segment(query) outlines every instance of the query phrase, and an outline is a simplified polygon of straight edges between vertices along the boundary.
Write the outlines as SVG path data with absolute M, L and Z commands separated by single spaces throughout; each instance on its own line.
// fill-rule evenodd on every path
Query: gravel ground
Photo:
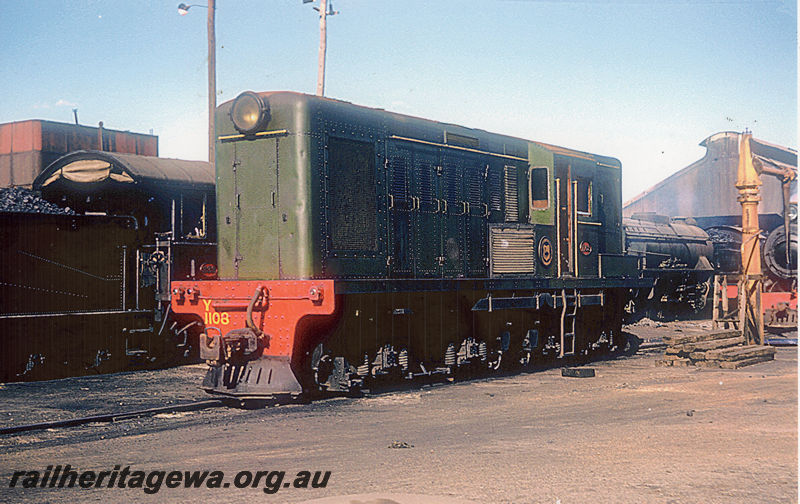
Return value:
M 64 420 L 76 417 L 91 416 L 107 413 L 146 409 L 210 399 L 208 395 L 198 388 L 205 373 L 206 364 L 197 364 L 174 368 L 69 378 L 49 381 L 8 383 L 0 385 L 0 425 L 15 425 Z
M 64 420 L 79 417 L 152 408 L 211 399 L 209 395 L 198 388 L 207 368 L 205 363 L 165 369 L 68 378 L 58 380 L 34 382 L 0 383 L 0 394 L 4 400 L 0 402 L 0 424 L 15 425 Z M 660 342 L 661 328 L 670 327 L 672 331 L 685 332 L 708 330 L 711 326 L 710 321 L 665 323 L 644 319 L 627 329 L 639 337 L 644 345 Z
M 797 348 L 779 348 L 775 361 L 736 370 L 654 367 L 661 350 L 652 347 L 634 357 L 594 363 L 596 378 L 565 378 L 556 370 L 407 390 L 357 399 L 335 399 L 256 410 L 217 409 L 164 415 L 115 423 L 0 437 L 0 501 L 103 502 L 110 500 L 132 502 L 296 502 L 322 498 L 324 503 L 385 503 L 438 502 L 418 495 L 449 497 L 447 502 L 538 503 L 684 503 L 780 503 L 797 501 Z M 195 389 L 203 368 L 191 366 L 175 369 L 3 386 L 2 415 L 17 419 L 107 412 L 112 402 L 120 410 L 161 405 L 167 400 L 186 401 L 205 398 Z M 92 489 L 8 488 L 13 471 L 42 470 L 53 464 L 69 464 L 81 470 L 111 470 L 116 465 L 142 470 L 222 470 L 229 482 L 238 471 L 281 470 L 292 476 L 300 470 L 332 472 L 325 489 L 284 489 L 270 496 L 259 488 L 161 489 L 151 496 L 140 489 Z M 629 329 L 645 341 L 656 342 L 665 335 L 704 329 L 698 323 L 645 323 Z

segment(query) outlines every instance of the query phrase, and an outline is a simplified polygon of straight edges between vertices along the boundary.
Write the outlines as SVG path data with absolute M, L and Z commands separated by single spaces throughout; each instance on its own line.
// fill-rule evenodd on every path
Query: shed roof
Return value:
M 659 208 L 656 201 L 661 194 L 669 201 L 678 200 L 677 193 L 686 191 L 695 192 L 701 200 L 708 202 L 706 185 L 689 185 L 688 190 L 686 184 L 682 183 L 683 177 L 706 170 L 723 170 L 723 164 L 714 164 L 718 160 L 711 155 L 712 148 L 723 151 L 726 155 L 731 156 L 734 162 L 728 167 L 735 179 L 738 160 L 738 143 L 741 133 L 729 131 L 714 133 L 698 144 L 707 149 L 705 156 L 701 159 L 676 172 L 644 191 L 625 202 L 623 206 L 624 210 L 633 208 L 637 211 L 654 211 L 672 215 L 669 211 Z M 771 165 L 780 169 L 797 171 L 797 150 L 774 144 L 752 137 L 750 145 L 753 156 L 764 164 Z M 737 207 L 735 193 L 737 192 L 734 186 L 728 187 L 717 187 L 715 192 L 722 192 L 726 191 L 734 195 L 728 199 Z M 683 215 L 704 216 L 688 207 Z

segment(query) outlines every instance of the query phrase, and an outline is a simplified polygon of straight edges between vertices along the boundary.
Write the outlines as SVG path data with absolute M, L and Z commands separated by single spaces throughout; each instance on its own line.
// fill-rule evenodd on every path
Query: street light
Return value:
M 333 10 L 332 5 L 332 0 L 320 0 L 320 7 L 312 7 L 320 13 L 320 43 L 318 59 L 318 72 L 317 95 L 324 96 L 325 75 L 327 30 L 327 16 L 338 14 L 338 12 Z M 303 0 L 303 3 L 310 3 L 315 0 Z
M 208 6 L 202 5 L 180 3 L 178 6 L 178 12 L 181 16 L 186 15 L 191 7 L 202 7 L 208 10 L 207 24 L 208 42 L 208 147 L 208 159 L 213 169 L 215 165 L 215 120 L 216 98 L 216 75 L 215 62 L 216 58 L 215 39 L 215 0 L 208 0 Z

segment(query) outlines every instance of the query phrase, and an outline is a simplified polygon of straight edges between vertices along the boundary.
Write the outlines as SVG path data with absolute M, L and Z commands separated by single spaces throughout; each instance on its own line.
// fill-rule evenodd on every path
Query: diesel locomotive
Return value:
M 629 289 L 652 286 L 652 280 L 638 276 L 637 258 L 623 255 L 620 162 L 612 158 L 360 106 L 341 101 L 289 92 L 244 93 L 217 108 L 217 280 L 172 282 L 172 312 L 203 324 L 199 351 L 210 366 L 202 386 L 209 392 L 245 400 L 323 390 L 347 392 L 382 380 L 468 373 L 530 366 L 544 359 L 582 357 L 622 345 L 622 314 Z

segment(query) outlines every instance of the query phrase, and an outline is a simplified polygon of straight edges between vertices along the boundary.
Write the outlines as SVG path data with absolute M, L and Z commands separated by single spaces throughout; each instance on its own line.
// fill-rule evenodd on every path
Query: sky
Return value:
M 698 143 L 716 132 L 752 130 L 757 139 L 797 148 L 797 3 L 783 0 L 459 0 L 333 0 L 337 15 L 328 18 L 326 96 L 359 104 L 616 157 L 623 165 L 623 200 L 628 199 L 705 155 Z M 30 119 L 74 122 L 72 109 L 77 107 L 80 124 L 158 134 L 161 157 L 207 159 L 207 57 L 206 8 L 194 7 L 180 17 L 174 0 L 0 0 L 0 123 Z M 320 16 L 301 0 L 217 0 L 216 23 L 218 104 L 234 98 L 242 91 L 289 90 L 313 94 L 316 90 Z

